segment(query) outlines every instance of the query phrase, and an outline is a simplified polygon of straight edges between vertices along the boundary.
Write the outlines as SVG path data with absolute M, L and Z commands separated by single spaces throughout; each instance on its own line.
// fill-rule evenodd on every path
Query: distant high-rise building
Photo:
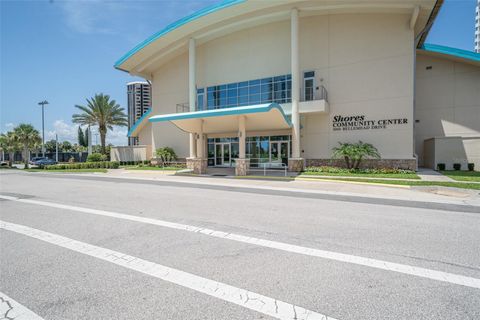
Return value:
M 131 82 L 127 84 L 128 106 L 128 130 L 150 109 L 151 105 L 151 90 L 150 85 L 146 82 Z M 138 145 L 138 137 L 129 137 L 128 145 Z
M 475 52 L 480 53 L 480 0 L 477 0 L 476 12 L 475 29 Z

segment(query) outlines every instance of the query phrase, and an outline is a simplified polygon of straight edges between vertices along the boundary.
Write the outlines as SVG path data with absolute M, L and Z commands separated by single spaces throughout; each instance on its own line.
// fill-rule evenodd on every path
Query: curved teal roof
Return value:
M 149 120 L 149 122 L 156 122 L 169 121 L 189 119 L 194 119 L 220 116 L 239 115 L 258 113 L 268 112 L 273 109 L 278 109 L 282 115 L 286 123 L 291 127 L 292 125 L 290 118 L 286 116 L 283 109 L 279 104 L 275 103 L 271 103 L 267 104 L 264 104 L 247 106 L 218 109 L 208 110 L 193 112 L 178 113 L 161 115 L 152 116 Z
M 461 49 L 438 45 L 432 44 L 424 44 L 421 48 L 422 50 L 448 55 L 455 57 L 469 60 L 477 62 L 480 62 L 480 53 L 476 53 L 472 51 L 463 50 Z
M 143 121 L 148 118 L 149 114 L 152 112 L 152 108 L 150 106 L 150 109 L 141 116 L 134 124 L 130 129 L 127 134 L 128 137 L 132 137 L 132 134 Z
M 121 70 L 120 65 L 123 63 L 136 53 L 154 41 L 168 33 L 186 24 L 199 18 L 231 6 L 241 3 L 246 2 L 246 0 L 224 0 L 219 3 L 211 6 L 209 6 L 204 8 L 174 22 L 166 26 L 165 28 L 154 34 L 139 44 L 129 51 L 123 56 L 115 63 L 114 67 Z

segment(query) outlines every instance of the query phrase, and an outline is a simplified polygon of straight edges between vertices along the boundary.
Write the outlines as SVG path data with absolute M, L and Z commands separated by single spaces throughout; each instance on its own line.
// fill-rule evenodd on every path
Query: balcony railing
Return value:
M 183 113 L 188 112 L 190 111 L 190 107 L 188 102 L 184 103 L 176 104 L 176 113 Z
M 318 87 L 305 88 L 301 88 L 301 101 L 307 101 L 324 100 L 328 103 L 328 93 L 325 87 L 323 85 Z M 180 103 L 176 104 L 176 113 L 183 113 L 190 112 L 190 106 L 188 102 Z M 198 107 L 196 106 L 194 111 L 198 111 Z M 218 109 L 220 107 L 214 107 L 214 109 Z M 290 101 L 287 102 L 290 103 Z M 263 102 L 266 103 L 268 102 Z
M 317 88 L 319 89 L 313 87 L 305 88 L 302 90 L 302 94 L 301 101 L 303 101 L 324 100 L 328 102 L 328 93 L 325 87 L 323 85 L 319 87 Z

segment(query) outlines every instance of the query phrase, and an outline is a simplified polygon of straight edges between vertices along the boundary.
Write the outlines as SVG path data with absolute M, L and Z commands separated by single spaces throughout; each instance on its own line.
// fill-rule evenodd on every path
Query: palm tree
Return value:
M 339 142 L 340 146 L 333 148 L 333 157 L 338 158 L 343 158 L 345 161 L 348 169 L 359 169 L 359 166 L 362 160 L 369 157 L 371 158 L 380 159 L 380 155 L 378 151 L 372 144 L 366 143 L 360 141 L 357 143 L 340 143 Z
M 15 138 L 14 133 L 10 131 L 5 134 L 2 133 L 0 136 L 0 147 L 2 151 L 8 153 L 9 157 L 9 167 L 11 167 L 14 159 L 15 152 L 20 150 L 21 149 L 18 143 Z
M 36 147 L 41 143 L 41 138 L 38 130 L 37 130 L 30 124 L 21 124 L 13 129 L 13 135 L 15 140 L 23 147 L 25 168 L 28 168 L 29 156 L 30 151 Z
M 72 122 L 77 124 L 91 126 L 98 126 L 101 141 L 102 153 L 105 153 L 105 147 L 106 135 L 108 130 L 113 130 L 113 126 L 127 126 L 128 124 L 127 116 L 124 112 L 124 109 L 107 95 L 101 94 L 96 94 L 93 98 L 87 99 L 87 106 L 75 105 L 75 107 L 81 110 L 82 114 L 74 114 L 72 117 Z

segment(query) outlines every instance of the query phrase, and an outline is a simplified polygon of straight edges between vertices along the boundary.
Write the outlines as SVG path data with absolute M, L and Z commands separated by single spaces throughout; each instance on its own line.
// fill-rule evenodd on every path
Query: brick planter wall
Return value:
M 372 169 L 387 168 L 398 169 L 411 170 L 416 171 L 416 159 L 378 159 L 380 160 L 372 159 L 366 159 L 361 161 L 360 168 L 363 169 Z M 330 166 L 346 168 L 345 161 L 341 159 L 306 159 L 306 166 Z

